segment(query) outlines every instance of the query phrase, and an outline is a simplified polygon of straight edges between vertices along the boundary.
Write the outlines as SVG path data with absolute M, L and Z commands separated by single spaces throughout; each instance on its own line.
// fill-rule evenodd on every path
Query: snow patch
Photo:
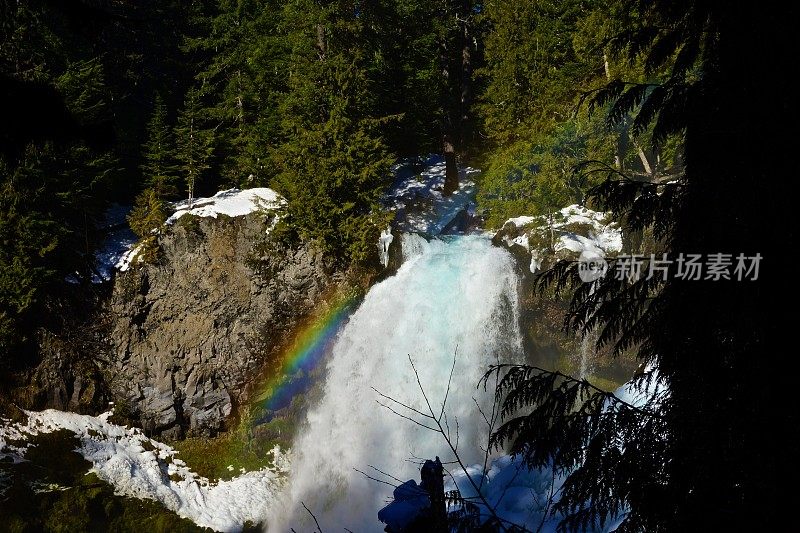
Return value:
M 128 228 L 127 217 L 131 210 L 130 206 L 114 203 L 106 212 L 100 228 L 106 232 L 106 236 L 101 246 L 95 253 L 95 264 L 96 272 L 92 277 L 92 283 L 100 283 L 111 280 L 114 272 L 120 263 L 124 262 L 130 251 L 135 245 L 137 241 L 135 234 Z
M 14 462 L 23 461 L 28 445 L 17 444 L 34 435 L 65 429 L 75 434 L 81 443 L 76 451 L 93 464 L 91 471 L 114 487 L 117 494 L 160 502 L 167 508 L 203 527 L 226 532 L 240 531 L 245 522 L 257 523 L 262 520 L 281 487 L 289 464 L 288 458 L 277 446 L 271 450 L 275 467 L 242 474 L 230 480 L 213 483 L 191 471 L 176 455 L 175 449 L 147 437 L 139 430 L 109 423 L 110 411 L 96 417 L 52 410 L 39 412 L 25 411 L 28 418 L 26 424 L 16 424 L 4 419 L 0 421 L 0 458 L 10 457 Z
M 92 282 L 97 283 L 108 281 L 112 278 L 115 269 L 126 270 L 128 267 L 132 258 L 131 251 L 138 248 L 136 245 L 137 238 L 129 228 L 126 227 L 109 233 L 102 248 L 96 251 L 95 256 L 98 274 L 93 277 Z M 124 269 L 119 267 L 126 265 Z
M 276 209 L 284 205 L 285 201 L 278 193 L 269 188 L 254 188 L 241 190 L 234 188 L 216 193 L 213 197 L 193 199 L 189 208 L 189 201 L 187 200 L 174 204 L 175 212 L 167 219 L 166 224 L 172 224 L 185 214 L 190 213 L 195 216 L 216 218 L 220 214 L 232 217 L 243 216 L 254 212 L 259 209 Z

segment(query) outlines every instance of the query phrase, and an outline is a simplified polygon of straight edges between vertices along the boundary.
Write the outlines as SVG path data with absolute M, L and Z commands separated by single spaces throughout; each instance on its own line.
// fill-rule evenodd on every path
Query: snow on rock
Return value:
M 541 267 L 548 252 L 546 248 L 531 246 L 531 237 L 538 235 L 540 242 L 549 240 L 548 232 L 553 232 L 554 241 L 553 248 L 556 253 L 570 252 L 579 255 L 584 252 L 596 256 L 602 257 L 622 251 L 622 233 L 617 223 L 611 221 L 606 213 L 594 211 L 579 205 L 571 205 L 562 209 L 552 217 L 544 216 L 521 216 L 508 219 L 496 236 L 509 248 L 519 245 L 531 255 L 530 271 L 535 272 Z
M 194 473 L 178 458 L 175 449 L 147 437 L 139 430 L 113 424 L 108 420 L 112 412 L 107 412 L 96 417 L 53 410 L 39 412 L 25 411 L 28 419 L 26 424 L 16 424 L 6 420 L 0 420 L 0 459 L 9 457 L 16 462 L 23 461 L 28 444 L 18 444 L 31 436 L 63 429 L 73 432 L 81 443 L 76 451 L 93 464 L 91 471 L 114 487 L 117 494 L 160 502 L 168 509 L 202 526 L 225 532 L 240 532 L 245 522 L 257 523 L 262 520 L 281 487 L 289 464 L 288 459 L 277 446 L 271 451 L 276 466 L 242 474 L 230 480 L 213 483 Z
M 0 418 L 0 462 L 10 461 L 11 463 L 16 464 L 25 461 L 24 456 L 30 445 L 26 442 L 27 435 L 9 419 Z
M 218 192 L 213 197 L 193 199 L 191 210 L 187 199 L 172 205 L 174 212 L 165 222 L 169 225 L 174 224 L 179 218 L 188 213 L 200 217 L 210 217 L 215 218 L 220 214 L 232 217 L 249 215 L 259 209 L 274 210 L 284 205 L 285 201 L 277 192 L 268 188 L 254 188 L 241 190 L 235 188 Z M 126 224 L 126 217 L 130 210 L 130 206 L 122 206 L 114 204 L 107 212 L 102 228 L 107 229 L 108 233 L 101 248 L 95 253 L 97 274 L 93 275 L 92 282 L 97 283 L 110 280 L 115 270 L 126 271 L 137 262 L 140 248 L 137 244 L 137 238 Z M 77 284 L 80 279 L 75 275 L 70 275 L 66 280 Z M 278 219 L 276 218 L 269 229 L 273 228 Z
M 128 270 L 132 265 L 139 261 L 139 254 L 141 250 L 141 244 L 136 244 L 134 243 L 121 255 L 114 265 L 117 270 L 124 272 Z
M 131 255 L 131 250 L 135 248 L 137 238 L 130 229 L 126 227 L 109 233 L 102 247 L 95 254 L 98 275 L 93 276 L 92 283 L 98 283 L 111 280 L 115 268 L 125 270 L 129 266 Z M 121 265 L 127 265 L 124 269 L 120 268 Z
M 397 211 L 396 226 L 401 232 L 418 233 L 434 236 L 441 234 L 460 213 L 464 212 L 469 216 L 474 216 L 476 187 L 475 178 L 481 171 L 470 167 L 459 168 L 459 188 L 447 197 L 443 194 L 446 170 L 445 160 L 441 155 L 431 155 L 417 168 L 407 162 L 393 166 L 395 180 L 383 199 L 384 206 Z
M 222 191 L 209 198 L 198 198 L 193 200 L 190 209 L 188 200 L 174 204 L 175 212 L 167 219 L 166 224 L 172 224 L 185 214 L 190 213 L 195 216 L 216 218 L 220 214 L 232 217 L 247 215 L 259 209 L 275 209 L 283 205 L 285 201 L 278 193 L 269 188 L 254 188 L 241 190 L 235 188 Z
M 602 212 L 598 212 L 579 205 L 571 205 L 561 210 L 561 215 L 566 219 L 557 226 L 562 227 L 572 224 L 587 224 L 593 228 L 587 239 L 575 239 L 580 243 L 581 249 L 576 251 L 588 250 L 590 246 L 607 253 L 612 252 L 618 252 L 622 250 L 622 233 L 617 224 L 608 222 L 608 215 Z M 565 240 L 564 247 L 574 251 L 575 245 L 568 245 Z
M 522 227 L 535 221 L 538 217 L 528 216 L 521 216 L 513 218 L 507 220 L 505 224 L 511 223 L 518 227 Z
M 100 248 L 95 253 L 95 266 L 96 272 L 92 277 L 92 283 L 100 283 L 111 280 L 116 267 L 128 254 L 138 239 L 127 225 L 127 217 L 132 207 L 114 203 L 106 212 L 100 228 L 107 234 Z

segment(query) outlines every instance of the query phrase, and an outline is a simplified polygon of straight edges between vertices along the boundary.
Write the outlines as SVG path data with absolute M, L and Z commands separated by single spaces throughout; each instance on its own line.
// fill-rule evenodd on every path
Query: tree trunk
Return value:
M 318 51 L 319 59 L 324 60 L 327 50 L 325 35 L 325 27 L 321 24 L 316 24 L 316 46 Z
M 462 19 L 461 76 L 460 119 L 459 128 L 459 143 L 462 147 L 466 145 L 466 136 L 470 119 L 470 113 L 472 98 L 472 43 L 471 10 L 471 0 L 463 0 L 462 7 Z
M 471 23 L 472 7 L 472 0 L 462 0 L 454 5 L 458 32 L 456 41 L 458 48 L 451 50 L 444 49 L 442 54 L 443 74 L 448 97 L 444 104 L 445 120 L 443 135 L 443 149 L 446 167 L 446 174 L 443 194 L 447 197 L 459 189 L 459 179 L 457 150 L 461 149 L 468 144 L 468 134 L 472 96 L 472 77 L 473 73 L 472 58 L 472 43 L 473 39 Z M 450 73 L 450 65 L 460 71 L 457 78 Z
M 187 174 L 188 204 L 189 211 L 193 208 L 194 195 L 194 175 L 195 169 L 194 154 L 195 146 L 194 123 L 194 117 L 190 117 L 188 153 L 187 156 Z
M 458 189 L 459 179 L 456 153 L 455 151 L 455 147 L 452 141 L 452 136 L 446 133 L 443 139 L 443 147 L 446 169 L 443 196 L 449 196 Z
M 644 170 L 648 176 L 653 177 L 653 169 L 649 162 L 649 161 L 644 151 L 640 145 L 634 141 L 634 144 L 637 150 L 638 155 L 642 164 Z
M 458 189 L 458 171 L 455 145 L 456 131 L 455 125 L 456 105 L 450 66 L 450 54 L 447 45 L 443 44 L 441 49 L 440 62 L 441 62 L 444 91 L 442 103 L 443 112 L 442 129 L 442 149 L 445 159 L 446 168 L 443 195 L 449 196 Z

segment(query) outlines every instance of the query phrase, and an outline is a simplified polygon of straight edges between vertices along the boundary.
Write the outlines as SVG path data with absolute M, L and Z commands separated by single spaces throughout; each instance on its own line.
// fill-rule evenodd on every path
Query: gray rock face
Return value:
M 113 316 L 111 359 L 104 372 L 110 389 L 128 416 L 138 421 L 151 434 L 177 438 L 187 435 L 212 435 L 225 428 L 225 421 L 237 405 L 246 402 L 248 384 L 259 376 L 264 362 L 299 318 L 309 312 L 334 279 L 319 253 L 306 246 L 259 258 L 255 249 L 265 240 L 266 224 L 261 216 L 254 214 L 242 217 L 217 219 L 184 217 L 159 239 L 162 254 L 157 264 L 141 265 L 118 275 L 110 305 Z M 253 259 L 260 259 L 259 275 L 253 269 Z

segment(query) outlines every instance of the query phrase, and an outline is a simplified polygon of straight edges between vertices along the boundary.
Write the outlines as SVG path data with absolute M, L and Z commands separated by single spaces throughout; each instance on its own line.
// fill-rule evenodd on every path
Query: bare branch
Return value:
M 422 416 L 428 418 L 434 418 L 432 415 L 424 413 L 410 406 L 391 397 L 386 395 L 375 388 L 371 387 L 378 395 L 409 410 Z
M 458 420 L 459 419 L 455 418 L 455 422 L 456 436 L 455 441 L 454 450 L 457 450 L 459 443 L 460 434 L 459 431 L 459 425 Z
M 366 465 L 370 468 L 396 481 L 397 481 L 402 484 L 403 482 L 402 480 L 377 468 L 376 467 L 371 465 Z
M 453 363 L 451 367 L 446 390 L 444 398 L 442 404 L 441 411 L 439 417 L 440 421 L 444 413 L 446 404 L 449 394 L 457 358 L 458 348 L 457 344 L 454 353 Z
M 456 464 L 460 469 L 476 494 L 474 497 L 461 498 L 465 501 L 473 500 L 481 504 L 486 511 L 478 514 L 491 517 L 502 531 L 507 531 L 509 526 L 515 530 L 526 531 L 531 531 L 500 517 L 481 491 L 487 472 L 490 446 L 485 449 L 483 475 L 479 486 L 470 473 L 458 453 L 458 447 L 460 436 L 460 426 L 456 417 L 454 421 L 455 436 L 452 435 L 446 408 L 457 358 L 457 348 L 441 407 L 438 412 L 434 410 L 422 383 L 420 375 L 412 358 L 409 353 L 408 358 L 416 379 L 419 388 L 429 412 L 425 413 L 378 391 L 373 388 L 382 398 L 402 407 L 427 419 L 432 420 L 436 427 L 429 426 L 418 421 L 409 416 L 401 414 L 391 407 L 377 400 L 378 404 L 397 415 L 427 429 L 441 434 L 456 460 L 442 464 Z M 498 398 L 495 397 L 492 407 L 492 412 L 490 417 L 483 411 L 475 398 L 473 400 L 478 408 L 491 433 L 499 415 Z M 461 493 L 457 482 L 451 471 L 444 469 L 456 488 Z M 373 477 L 356 469 L 368 478 L 394 487 L 391 483 Z M 519 466 L 517 472 L 505 488 L 501 496 L 501 500 L 516 477 L 519 473 Z M 485 389 L 489 371 L 482 380 Z M 392 477 L 374 467 L 369 467 L 387 476 Z M 420 461 L 414 464 L 422 463 L 421 458 L 413 457 Z M 495 380 L 500 380 L 498 375 Z
M 472 397 L 474 404 L 475 402 L 476 407 L 489 428 L 491 429 L 492 425 L 483 410 L 480 406 L 476 398 L 474 396 Z
M 429 411 L 430 411 L 430 416 L 435 419 L 435 414 L 422 384 L 419 374 L 413 361 L 409 353 L 408 358 L 410 362 L 417 381 L 419 387 Z
M 373 481 L 384 484 L 390 486 L 397 489 L 397 485 L 395 485 L 384 480 L 379 479 L 372 476 L 356 468 L 352 468 L 357 472 L 358 472 L 367 478 Z
M 378 404 L 400 417 L 408 420 L 422 427 L 431 431 L 438 432 L 438 429 L 429 426 L 417 421 L 410 417 L 402 414 L 393 409 L 387 405 L 377 401 Z
M 309 514 L 310 514 L 314 521 L 319 532 L 319 533 L 323 533 L 318 521 L 316 517 L 310 509 L 301 501 L 301 504 Z
M 418 372 L 410 355 L 408 357 L 416 378 L 419 387 L 427 406 L 439 429 L 439 433 L 443 435 L 445 441 L 452 452 L 459 466 L 472 486 L 481 501 L 486 507 L 494 518 L 501 524 L 504 521 L 497 515 L 496 511 L 481 492 L 479 487 L 469 473 L 465 464 L 464 464 L 457 451 L 457 442 L 455 446 L 448 433 L 447 435 L 440 421 L 434 417 L 434 412 L 423 386 Z

